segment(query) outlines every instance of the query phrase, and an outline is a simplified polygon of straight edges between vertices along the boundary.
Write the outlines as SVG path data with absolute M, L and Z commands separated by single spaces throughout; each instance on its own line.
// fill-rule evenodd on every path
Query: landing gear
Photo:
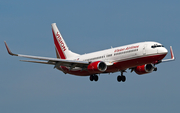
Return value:
M 89 79 L 91 80 L 89 81 L 94 81 L 92 80 L 97 81 L 98 81 L 98 76 L 94 74 L 95 75 L 90 75 Z
M 118 82 L 122 82 L 120 81 L 125 82 L 126 80 L 126 78 L 123 74 L 123 72 L 127 72 L 125 71 L 121 71 L 121 75 L 118 76 L 117 79 Z
M 94 80 L 94 76 L 92 75 L 91 74 L 89 78 L 91 82 L 92 81 Z
M 120 74 L 117 78 L 118 83 L 119 82 L 123 81 L 121 82 L 125 82 L 126 81 L 126 77 L 123 75 L 120 76 Z
M 155 67 L 153 71 L 157 71 L 157 67 Z

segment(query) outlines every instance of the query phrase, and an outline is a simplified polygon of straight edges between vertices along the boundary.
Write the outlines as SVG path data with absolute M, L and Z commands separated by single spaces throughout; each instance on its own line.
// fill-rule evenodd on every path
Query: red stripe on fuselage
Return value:
M 124 69 L 135 67 L 146 64 L 150 64 L 156 61 L 159 61 L 163 59 L 166 55 L 167 54 L 163 54 L 159 55 L 154 55 L 142 57 L 128 60 L 116 62 L 113 66 L 108 67 L 106 72 L 108 73 L 111 72 L 115 72 L 119 70 L 126 70 Z
M 64 54 L 58 41 L 55 34 L 54 33 L 53 29 L 52 31 L 55 45 L 59 55 L 60 55 L 61 59 L 66 59 L 66 58 Z
M 160 55 L 156 55 L 148 56 L 137 58 L 132 59 L 123 61 L 121 61 L 114 63 L 114 65 L 108 67 L 106 71 L 104 72 L 107 73 L 111 73 L 116 72 L 122 70 L 126 70 L 128 68 L 136 67 L 141 65 L 148 64 L 149 64 L 156 61 L 161 60 L 166 56 L 166 54 L 162 54 Z M 71 70 L 71 71 L 67 68 L 65 66 L 61 66 L 61 69 L 67 73 L 74 75 L 81 76 L 88 76 L 92 74 L 96 74 L 97 73 L 92 73 L 85 70 L 81 71 L 83 70 Z

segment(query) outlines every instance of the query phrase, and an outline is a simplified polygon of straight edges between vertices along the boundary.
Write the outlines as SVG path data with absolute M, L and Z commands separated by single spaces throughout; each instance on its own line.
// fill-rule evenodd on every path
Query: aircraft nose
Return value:
M 168 53 L 168 51 L 165 47 L 163 51 L 166 53 Z
M 164 46 L 163 48 L 159 48 L 158 52 L 161 53 L 166 53 L 167 55 L 168 51 Z

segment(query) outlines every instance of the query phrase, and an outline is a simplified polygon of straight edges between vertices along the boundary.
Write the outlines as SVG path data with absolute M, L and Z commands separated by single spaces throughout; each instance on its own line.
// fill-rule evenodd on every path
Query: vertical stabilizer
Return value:
M 57 58 L 64 59 L 66 59 L 72 57 L 78 56 L 79 54 L 74 53 L 69 50 L 61 34 L 56 25 L 56 23 L 53 23 L 52 26 L 52 30 L 54 42 L 56 51 Z

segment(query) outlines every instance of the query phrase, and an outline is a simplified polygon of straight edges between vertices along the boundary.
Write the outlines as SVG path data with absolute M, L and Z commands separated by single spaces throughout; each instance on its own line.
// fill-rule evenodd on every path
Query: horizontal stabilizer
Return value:
M 38 61 L 24 60 L 21 60 L 19 61 L 26 62 L 38 63 L 45 64 L 49 64 L 54 65 L 56 64 L 52 62 L 48 62 Z

